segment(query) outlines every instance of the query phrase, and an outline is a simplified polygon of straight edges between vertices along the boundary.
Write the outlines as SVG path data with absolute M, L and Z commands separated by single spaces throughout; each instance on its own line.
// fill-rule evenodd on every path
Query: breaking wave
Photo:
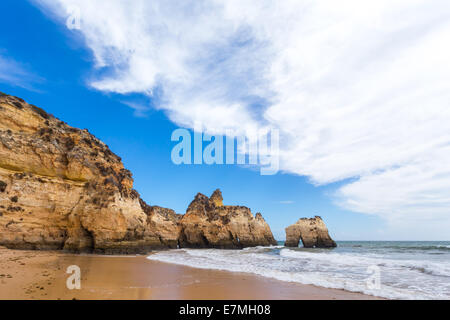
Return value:
M 187 249 L 164 251 L 150 255 L 147 259 L 176 264 L 197 268 L 249 273 L 284 281 L 295 282 L 364 293 L 376 296 L 394 299 L 450 299 L 450 252 L 435 256 L 428 251 L 449 249 L 450 244 L 441 244 L 433 245 L 425 244 L 413 245 L 377 243 L 373 242 L 369 243 L 361 242 L 360 244 L 350 243 L 338 243 L 338 248 L 332 250 L 322 249 L 286 248 L 281 246 L 247 248 L 243 250 Z M 373 271 L 373 267 L 379 268 L 381 287 L 373 289 L 367 283 Z

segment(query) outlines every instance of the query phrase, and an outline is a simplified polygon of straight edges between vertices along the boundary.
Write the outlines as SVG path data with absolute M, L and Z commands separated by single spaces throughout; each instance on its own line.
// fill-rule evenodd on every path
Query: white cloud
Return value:
M 43 79 L 30 72 L 27 67 L 11 58 L 5 55 L 0 55 L 0 83 L 6 83 L 10 85 L 24 88 L 30 90 L 36 91 L 32 85 L 38 82 L 41 82 Z
M 255 126 L 271 126 L 281 129 L 281 167 L 285 172 L 308 176 L 314 184 L 326 184 L 351 178 L 336 194 L 336 201 L 345 208 L 364 213 L 380 215 L 394 224 L 400 221 L 423 221 L 429 225 L 450 220 L 450 91 L 448 87 L 450 83 L 450 2 L 443 0 L 429 1 L 425 0 L 371 1 L 346 0 L 340 1 L 285 0 L 223 1 L 150 1 L 38 0 L 40 5 L 63 20 L 69 7 L 76 5 L 81 9 L 81 31 L 94 55 L 99 74 L 89 85 L 103 91 L 152 95 L 155 90 L 162 92 L 160 108 L 166 110 L 171 120 L 182 126 L 190 126 L 201 120 L 211 132 Z
M 286 205 L 290 204 L 294 204 L 295 202 L 296 201 L 288 200 L 284 200 L 277 202 L 280 204 L 286 204 Z
M 147 113 L 150 109 L 150 106 L 144 104 L 139 102 L 131 101 L 122 101 L 122 105 L 123 104 L 129 107 L 134 110 L 134 115 L 137 117 L 143 118 L 147 117 Z

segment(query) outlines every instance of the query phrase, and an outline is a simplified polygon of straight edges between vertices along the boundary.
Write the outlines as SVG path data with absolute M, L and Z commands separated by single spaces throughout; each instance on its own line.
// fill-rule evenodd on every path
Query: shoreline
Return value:
M 69 300 L 73 299 L 84 300 L 114 299 L 137 300 L 271 300 L 376 300 L 383 298 L 342 290 L 282 281 L 253 274 L 195 268 L 168 263 L 148 260 L 146 256 L 114 256 L 83 254 L 73 254 L 56 251 L 34 251 L 0 248 L 0 299 L 5 300 L 19 299 L 23 300 Z M 70 265 L 79 265 L 81 272 L 81 290 L 68 290 L 66 282 L 71 275 L 65 272 Z

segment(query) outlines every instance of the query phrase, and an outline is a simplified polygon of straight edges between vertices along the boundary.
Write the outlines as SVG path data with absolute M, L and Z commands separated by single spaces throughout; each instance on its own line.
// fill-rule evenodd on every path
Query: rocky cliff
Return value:
M 186 213 L 180 221 L 180 225 L 181 231 L 179 239 L 179 246 L 183 248 L 205 248 L 209 247 L 216 248 L 240 248 L 259 245 L 264 246 L 277 244 L 269 227 L 259 212 L 254 217 L 249 208 L 241 206 L 227 206 L 223 205 L 223 199 L 220 190 L 216 190 L 210 198 L 200 193 L 199 192 L 189 206 Z
M 179 215 L 170 209 L 147 205 L 133 188 L 132 173 L 125 169 L 119 157 L 110 151 L 106 145 L 88 132 L 70 126 L 39 108 L 19 98 L 0 93 L 0 245 L 10 248 L 29 249 L 62 249 L 78 252 L 113 253 L 136 253 L 162 248 L 193 247 L 237 248 L 250 246 L 276 244 L 270 229 L 260 214 L 253 216 L 248 208 L 237 206 L 223 206 L 222 193 L 218 190 L 209 198 L 199 193 L 184 216 Z
M 131 173 L 125 169 L 119 157 L 112 153 L 107 146 L 87 131 L 74 128 L 48 114 L 43 110 L 16 97 L 0 94 L 0 244 L 10 248 L 45 249 L 65 249 L 73 251 L 82 251 L 108 253 L 128 253 L 146 251 L 151 248 L 168 247 L 175 247 L 178 235 L 178 218 L 173 212 L 157 207 L 148 207 L 133 188 L 133 181 Z
M 335 241 L 331 239 L 329 235 L 328 230 L 326 226 L 321 217 L 317 216 L 313 218 L 304 218 L 300 219 L 294 224 L 290 226 L 285 229 L 286 233 L 286 240 L 285 247 L 298 247 L 300 239 L 302 242 L 304 247 L 309 248 L 319 248 L 336 247 Z

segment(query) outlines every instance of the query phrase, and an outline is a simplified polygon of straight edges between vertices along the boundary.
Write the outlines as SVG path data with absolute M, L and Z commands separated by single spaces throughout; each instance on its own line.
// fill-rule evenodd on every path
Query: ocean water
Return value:
M 206 269 L 211 269 L 250 273 L 280 280 L 340 289 L 394 299 L 450 299 L 450 242 L 417 242 L 346 241 L 337 243 L 339 247 L 331 249 L 286 248 L 281 241 L 278 246 L 248 248 L 241 250 L 196 249 L 184 249 L 163 251 L 150 255 L 148 259 Z

